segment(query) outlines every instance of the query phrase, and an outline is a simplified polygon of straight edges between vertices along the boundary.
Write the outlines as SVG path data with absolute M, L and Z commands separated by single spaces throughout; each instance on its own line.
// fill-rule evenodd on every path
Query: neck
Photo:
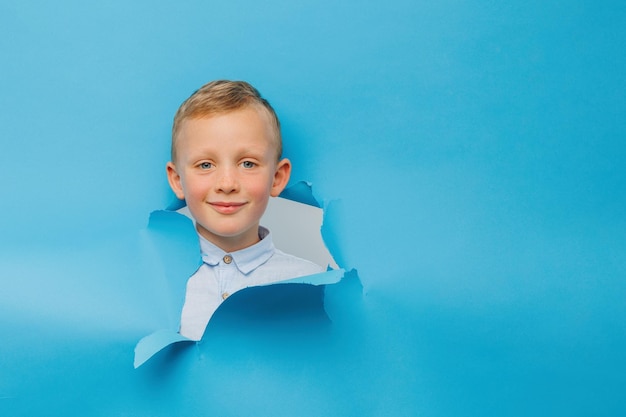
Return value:
M 230 253 L 238 251 L 254 245 L 260 241 L 258 226 L 256 228 L 247 233 L 236 236 L 222 236 L 213 234 L 199 227 L 197 229 L 198 233 L 210 242 L 224 251 Z

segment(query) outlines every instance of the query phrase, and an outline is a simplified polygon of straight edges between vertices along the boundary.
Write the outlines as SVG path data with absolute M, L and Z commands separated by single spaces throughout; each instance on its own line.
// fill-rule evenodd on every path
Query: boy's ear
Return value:
M 174 192 L 178 199 L 184 200 L 184 192 L 181 181 L 180 175 L 179 175 L 173 162 L 169 161 L 166 165 L 167 176 L 169 184 L 173 192 Z
M 270 194 L 272 197 L 276 197 L 283 191 L 287 184 L 289 180 L 291 172 L 291 162 L 286 157 L 278 162 Z

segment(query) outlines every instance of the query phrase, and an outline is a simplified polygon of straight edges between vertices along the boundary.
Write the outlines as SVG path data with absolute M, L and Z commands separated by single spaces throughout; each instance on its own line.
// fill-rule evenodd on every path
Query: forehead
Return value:
M 234 144 L 268 146 L 277 152 L 279 148 L 279 140 L 277 131 L 272 118 L 266 109 L 261 106 L 249 105 L 238 109 L 208 114 L 193 115 L 182 120 L 179 131 L 175 140 L 175 145 L 178 151 L 188 150 L 203 143 L 224 144 Z

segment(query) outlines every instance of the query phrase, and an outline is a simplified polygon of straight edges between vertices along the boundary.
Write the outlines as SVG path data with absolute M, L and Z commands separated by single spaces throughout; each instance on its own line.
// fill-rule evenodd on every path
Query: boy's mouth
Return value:
M 236 212 L 245 205 L 245 203 L 237 202 L 212 202 L 208 203 L 219 213 L 224 214 L 231 214 Z

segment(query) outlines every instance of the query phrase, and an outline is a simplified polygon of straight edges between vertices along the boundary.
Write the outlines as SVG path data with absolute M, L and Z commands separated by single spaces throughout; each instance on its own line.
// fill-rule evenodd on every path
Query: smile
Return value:
M 240 210 L 246 203 L 228 202 L 210 202 L 209 205 L 211 205 L 215 211 L 221 214 L 232 214 Z

